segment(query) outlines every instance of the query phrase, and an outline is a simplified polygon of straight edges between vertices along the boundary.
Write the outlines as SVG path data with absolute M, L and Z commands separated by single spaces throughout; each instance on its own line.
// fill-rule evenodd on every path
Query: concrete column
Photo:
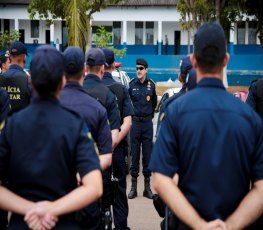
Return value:
M 143 25 L 143 45 L 146 45 L 146 23 L 144 20 Z
M 55 46 L 54 39 L 54 23 L 50 25 L 50 45 Z
M 245 45 L 249 44 L 248 43 L 249 33 L 249 21 L 246 21 L 245 24 Z
M 158 55 L 162 55 L 162 21 L 158 21 L 158 39 L 157 43 L 158 47 Z
M 230 29 L 230 36 L 229 51 L 230 55 L 234 55 L 234 47 L 235 37 L 235 33 L 236 29 L 235 31 L 235 26 L 233 22 L 231 26 L 233 29 Z
M 18 31 L 19 31 L 19 20 L 17 19 L 15 19 L 15 30 Z
M 122 32 L 123 44 L 123 48 L 127 48 L 127 21 L 123 21 L 122 24 L 123 27 Z

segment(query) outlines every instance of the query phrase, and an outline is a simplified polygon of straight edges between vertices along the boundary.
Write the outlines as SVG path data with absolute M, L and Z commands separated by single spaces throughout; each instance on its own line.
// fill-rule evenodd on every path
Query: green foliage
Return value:
M 109 4 L 116 4 L 122 0 L 59 0 L 32 0 L 29 5 L 28 10 L 31 19 L 34 19 L 38 14 L 38 18 L 47 20 L 48 24 L 52 24 L 55 19 L 61 18 L 66 20 L 66 24 L 68 28 L 69 34 L 69 46 L 77 45 L 83 48 L 89 43 L 91 42 L 91 37 L 88 36 L 88 31 L 90 30 L 90 26 L 89 22 L 91 18 L 93 13 L 98 12 Z M 79 35 L 76 34 L 79 33 Z
M 8 31 L 2 32 L 0 32 L 0 50 L 4 50 L 8 49 L 11 43 L 18 40 L 20 36 L 19 32 L 15 30 L 13 30 L 9 32 Z
M 249 15 L 254 17 L 257 22 L 257 31 L 259 34 L 258 38 L 259 38 L 262 49 L 263 49 L 263 9 L 263 1 L 261 0 L 243 0 L 242 3 L 242 10 Z
M 96 33 L 95 41 L 96 47 L 101 48 L 107 48 L 112 49 L 115 55 L 115 57 L 122 57 L 126 56 L 126 49 L 116 49 L 108 43 L 111 43 L 112 39 L 112 33 L 108 32 L 105 28 L 104 26 L 99 26 L 96 32 Z

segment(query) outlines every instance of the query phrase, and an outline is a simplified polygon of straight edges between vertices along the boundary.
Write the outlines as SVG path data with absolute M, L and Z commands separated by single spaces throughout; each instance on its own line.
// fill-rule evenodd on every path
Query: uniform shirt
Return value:
M 105 86 L 103 84 L 99 77 L 93 74 L 88 74 L 85 79 L 84 82 L 84 86 L 83 84 L 84 89 L 93 89 L 97 86 L 99 85 L 105 87 L 105 90 L 108 91 L 107 97 L 106 100 L 106 104 L 104 105 L 107 111 L 108 117 L 110 124 L 110 128 L 111 130 L 118 129 L 120 128 L 120 124 L 119 111 L 117 104 L 117 101 L 115 95 Z
M 142 83 L 140 82 L 138 78 L 137 79 L 133 79 L 130 83 L 129 94 L 133 104 L 135 117 L 136 116 L 141 117 L 145 117 L 151 115 L 153 116 L 155 108 L 157 104 L 157 97 L 154 82 L 151 80 L 146 78 L 146 80 Z
M 161 105 L 158 118 L 156 132 L 156 138 L 158 135 L 159 131 L 162 119 L 163 119 L 164 113 L 164 112 L 169 104 L 173 101 L 186 93 L 186 86 L 184 85 L 181 90 L 177 93 L 175 94 L 171 97 L 164 101 L 165 102 Z
M 21 66 L 20 66 L 16 64 L 11 64 L 9 68 L 3 75 L 5 77 L 24 77 L 28 79 L 28 76 Z
M 106 154 L 112 152 L 112 143 L 110 127 L 108 122 L 106 109 L 95 99 L 88 95 L 88 94 L 79 83 L 75 82 L 68 82 L 65 86 L 61 94 L 60 101 L 62 105 L 74 111 L 84 118 L 88 125 L 90 129 L 92 135 L 94 139 L 97 144 L 100 154 Z
M 179 187 L 188 200 L 202 217 L 206 220 L 211 220 L 219 218 L 224 220 L 233 212 L 250 189 L 250 182 L 254 182 L 263 178 L 263 134 L 262 130 L 263 126 L 261 118 L 245 104 L 226 91 L 221 80 L 206 78 L 200 81 L 196 89 L 175 100 L 167 107 L 157 140 L 154 147 L 150 164 L 151 171 L 160 173 L 170 177 L 174 176 L 175 172 L 179 174 Z
M 249 93 L 246 100 L 246 103 L 252 107 L 250 108 L 253 108 L 256 112 L 257 100 L 257 84 L 258 80 L 254 81 L 256 82 L 253 82 L 249 89 Z
M 9 97 L 7 93 L 4 89 L 0 89 L 0 122 L 4 121 L 7 117 L 8 114 L 10 110 L 10 102 Z
M 9 182 L 8 187 L 15 193 L 31 201 L 55 200 L 67 194 L 77 187 L 76 174 L 78 171 L 81 177 L 82 177 L 93 170 L 100 169 L 99 161 L 94 148 L 94 143 L 84 120 L 76 114 L 61 107 L 56 99 L 44 99 L 36 98 L 28 107 L 14 114 L 8 119 L 7 124 L 0 137 L 0 180 L 6 173 Z
M 123 105 L 122 111 L 121 118 L 125 118 L 125 117 L 134 115 L 133 107 L 129 95 L 128 91 L 126 87 L 122 85 L 123 91 L 123 101 L 122 105 Z M 105 72 L 104 75 L 102 82 L 106 85 L 119 84 L 119 83 L 115 81 L 112 77 L 112 76 L 109 72 Z

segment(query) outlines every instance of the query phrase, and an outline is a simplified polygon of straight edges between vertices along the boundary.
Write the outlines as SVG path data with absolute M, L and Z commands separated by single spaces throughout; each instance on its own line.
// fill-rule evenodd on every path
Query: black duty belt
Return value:
M 152 115 L 147 115 L 149 116 L 140 117 L 142 116 L 133 116 L 133 120 L 136 121 L 147 121 L 152 120 Z

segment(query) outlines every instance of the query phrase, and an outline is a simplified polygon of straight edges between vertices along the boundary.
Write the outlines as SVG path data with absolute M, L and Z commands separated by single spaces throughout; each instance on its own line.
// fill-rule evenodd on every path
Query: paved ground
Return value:
M 129 205 L 129 211 L 128 224 L 131 229 L 132 230 L 159 230 L 160 228 L 160 223 L 162 219 L 160 218 L 153 205 L 153 201 L 144 197 L 143 198 L 144 182 L 144 178 L 141 172 L 138 178 L 138 186 L 137 190 L 139 196 L 134 199 L 128 199 Z M 130 190 L 131 186 L 131 176 L 127 174 L 127 195 Z M 153 121 L 154 127 L 154 134 L 156 129 L 156 125 L 157 113 Z M 152 179 L 151 181 L 151 187 L 153 192 L 154 192 L 152 184 Z M 141 171 L 141 166 L 140 169 Z
M 142 175 L 140 175 L 138 179 L 138 195 L 139 196 L 134 199 L 128 199 L 129 205 L 129 211 L 128 224 L 131 229 L 132 230 L 158 230 L 160 229 L 160 225 L 161 219 L 155 209 L 152 200 L 143 197 L 144 183 L 144 179 Z M 130 190 L 131 184 L 131 177 L 127 175 L 127 195 Z M 151 180 L 151 184 L 152 186 L 152 182 Z

